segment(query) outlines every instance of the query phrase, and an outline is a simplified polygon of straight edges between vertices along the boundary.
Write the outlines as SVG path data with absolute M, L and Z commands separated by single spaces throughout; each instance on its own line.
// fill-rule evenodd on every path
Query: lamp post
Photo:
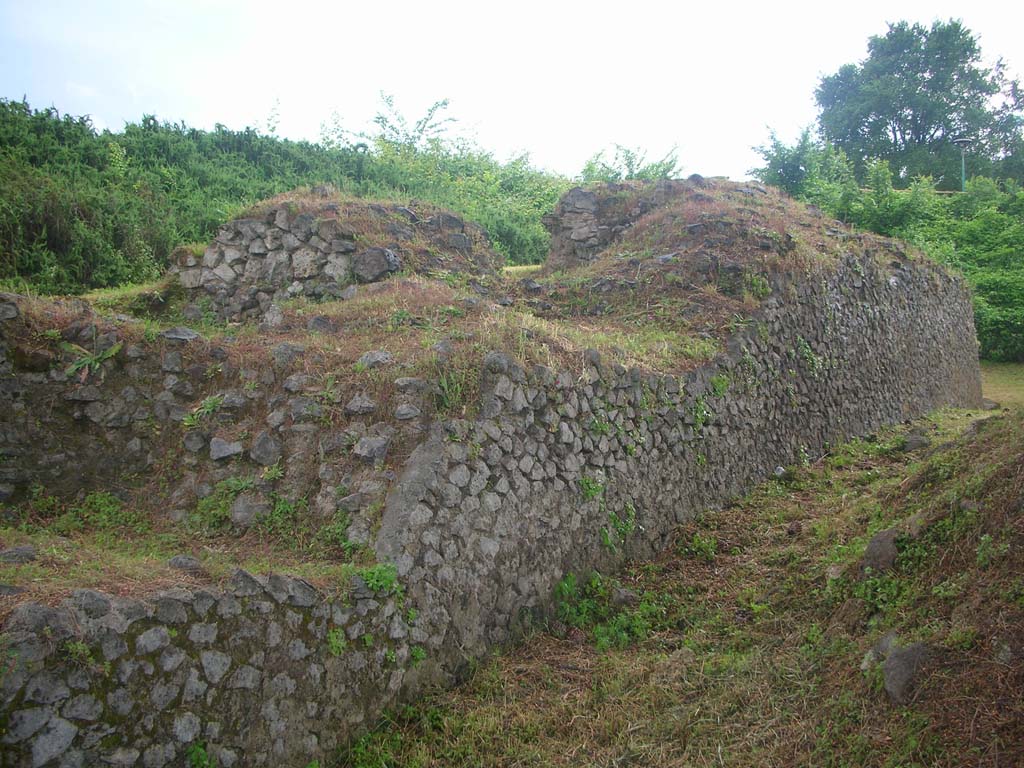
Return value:
M 961 175 L 962 179 L 961 190 L 964 193 L 965 189 L 966 176 L 965 171 L 965 150 L 972 143 L 971 139 L 964 137 L 953 139 L 953 143 L 961 149 Z

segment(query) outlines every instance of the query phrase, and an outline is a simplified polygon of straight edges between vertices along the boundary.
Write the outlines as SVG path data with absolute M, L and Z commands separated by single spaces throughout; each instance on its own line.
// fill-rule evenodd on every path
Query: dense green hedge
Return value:
M 0 279 L 9 286 L 27 286 L 44 293 L 74 292 L 158 276 L 176 244 L 207 241 L 218 226 L 247 205 L 298 186 L 328 182 L 351 194 L 374 197 L 417 198 L 448 207 L 486 226 L 498 249 L 513 263 L 539 262 L 546 255 L 548 236 L 540 221 L 568 185 L 568 180 L 533 169 L 525 156 L 503 164 L 476 147 L 435 141 L 420 147 L 379 137 L 361 146 L 324 146 L 261 135 L 252 129 L 233 131 L 220 126 L 208 132 L 147 117 L 117 133 L 96 131 L 87 117 L 60 115 L 55 109 L 33 110 L 26 102 L 0 101 Z
M 977 270 L 972 276 L 975 289 L 975 317 L 981 349 L 980 353 L 982 358 L 1000 361 L 1024 361 L 1024 270 L 1019 268 L 1014 270 Z

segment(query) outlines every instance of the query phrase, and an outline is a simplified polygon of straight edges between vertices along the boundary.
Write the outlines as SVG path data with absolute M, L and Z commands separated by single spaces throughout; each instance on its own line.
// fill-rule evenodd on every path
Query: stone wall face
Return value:
M 0 306 L 7 308 L 0 325 L 0 458 L 0 503 L 23 493 L 36 484 L 60 493 L 70 493 L 124 473 L 143 470 L 152 461 L 152 425 L 173 417 L 180 421 L 186 413 L 185 405 L 196 385 L 178 351 L 162 359 L 160 354 L 152 355 L 136 345 L 124 345 L 116 332 L 107 332 L 88 320 L 69 322 L 63 343 L 89 346 L 98 355 L 109 354 L 111 358 L 97 364 L 97 371 L 118 368 L 120 375 L 97 384 L 95 374 L 87 384 L 80 381 L 81 370 L 70 374 L 51 349 L 18 344 L 9 330 L 21 322 L 19 304 L 21 297 L 0 293 Z M 90 315 L 83 304 L 65 308 L 87 319 Z M 176 343 L 169 342 L 171 353 Z
M 326 203 L 312 212 L 293 211 L 288 205 L 277 206 L 261 217 L 235 220 L 223 226 L 200 258 L 186 250 L 178 251 L 176 267 L 181 284 L 193 299 L 206 299 L 219 317 L 230 320 L 264 318 L 274 303 L 298 297 L 317 299 L 344 297 L 349 285 L 379 282 L 410 266 L 410 254 L 424 244 L 434 254 L 418 267 L 440 266 L 450 256 L 466 271 L 492 271 L 495 257 L 482 228 L 445 212 L 422 219 L 408 207 L 369 204 L 359 210 L 360 215 L 369 216 L 380 245 L 366 245 L 337 203 Z
M 591 261 L 628 228 L 634 221 L 699 183 L 696 179 L 688 185 L 684 182 L 665 179 L 654 183 L 609 183 L 597 188 L 575 187 L 563 195 L 553 212 L 544 217 L 544 223 L 552 237 L 547 266 L 552 271 L 571 269 Z
M 393 594 L 375 594 L 360 582 L 346 604 L 329 600 L 301 580 L 279 576 L 255 577 L 239 570 L 223 593 L 174 588 L 145 601 L 114 598 L 89 590 L 78 590 L 57 609 L 31 604 L 18 607 L 5 624 L 5 642 L 19 657 L 0 682 L 2 766 L 59 766 L 107 765 L 185 766 L 188 747 L 200 742 L 220 766 L 300 765 L 339 746 L 346 734 L 380 713 L 380 706 L 396 694 L 410 660 L 410 630 Z
M 499 352 L 486 356 L 479 419 L 435 423 L 389 492 L 375 546 L 378 559 L 394 564 L 406 591 L 401 606 L 395 595 L 372 594 L 358 582 L 350 605 L 338 605 L 297 580 L 237 574 L 225 594 L 170 594 L 142 603 L 120 603 L 92 593 L 75 594 L 61 609 L 21 606 L 4 627 L 15 663 L 0 687 L 5 765 L 165 765 L 200 739 L 228 765 L 303 764 L 363 728 L 380 708 L 413 696 L 426 681 L 452 681 L 472 659 L 513 638 L 526 621 L 548 607 L 554 586 L 567 572 L 613 568 L 625 558 L 653 554 L 666 543 L 674 526 L 701 511 L 721 505 L 804 452 L 819 454 L 826 445 L 945 405 L 974 406 L 980 402 L 980 381 L 970 299 L 964 283 L 934 266 L 898 260 L 887 266 L 852 259 L 798 279 L 779 277 L 774 293 L 715 361 L 683 377 L 650 375 L 607 364 L 591 353 L 582 378 L 541 368 L 525 371 Z M 68 639 L 84 642 L 89 655 L 68 652 Z M 611 518 L 632 523 L 616 532 Z
M 964 282 L 933 266 L 898 262 L 883 271 L 874 262 L 850 260 L 833 273 L 825 270 L 798 283 L 776 285 L 776 294 L 716 361 L 686 376 L 648 376 L 591 358 L 582 381 L 546 370 L 523 371 L 499 353 L 486 359 L 481 420 L 441 427 L 413 456 L 398 488 L 390 494 L 377 544 L 378 557 L 395 562 L 421 612 L 421 621 L 437 634 L 447 628 L 446 643 L 430 652 L 450 669 L 510 637 L 525 616 L 548 605 L 554 586 L 567 573 L 615 567 L 622 556 L 651 556 L 664 547 L 673 528 L 699 512 L 722 505 L 805 453 L 819 456 L 827 445 L 948 405 L 971 407 L 980 404 L 981 388 L 970 298 Z M 611 515 L 619 522 L 635 519 L 634 531 L 623 540 L 615 534 Z
M 390 443 L 419 440 L 432 397 L 424 381 L 409 378 L 383 402 L 369 401 L 358 387 L 336 389 L 337 411 L 348 402 L 342 427 L 326 419 L 319 378 L 293 372 L 318 355 L 304 345 L 283 341 L 239 358 L 232 356 L 233 339 L 209 342 L 187 327 L 171 328 L 151 338 L 133 339 L 77 302 L 55 304 L 60 341 L 39 344 L 19 308 L 24 298 L 0 293 L 0 310 L 9 316 L 0 321 L 0 503 L 24 499 L 36 485 L 53 494 L 69 497 L 83 490 L 128 491 L 157 466 L 172 466 L 162 507 L 179 522 L 216 483 L 240 474 L 252 475 L 279 462 L 288 470 L 276 489 L 294 500 L 307 495 L 315 513 L 327 517 L 335 511 L 336 487 L 343 483 L 353 488 L 345 510 L 366 530 L 360 511 L 376 502 L 385 489 L 371 460 L 341 461 L 353 437 Z M 188 427 L 195 409 L 211 398 L 217 402 L 217 411 Z M 266 508 L 269 489 L 259 482 L 252 497 L 257 508 Z M 88 353 L 96 363 L 75 370 Z M 349 537 L 364 544 L 366 535 L 352 530 Z M 245 528 L 248 521 L 235 520 L 235 527 Z

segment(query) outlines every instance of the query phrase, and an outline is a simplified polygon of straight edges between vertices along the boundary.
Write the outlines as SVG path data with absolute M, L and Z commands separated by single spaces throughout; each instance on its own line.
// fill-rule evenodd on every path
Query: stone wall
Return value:
M 301 373 L 303 363 L 320 364 L 320 353 L 292 341 L 279 341 L 238 355 L 238 340 L 227 335 L 213 343 L 187 327 L 174 327 L 144 339 L 96 315 L 83 301 L 45 303 L 40 322 L 52 336 L 44 339 L 23 310 L 35 311 L 26 298 L 0 293 L 0 420 L 0 502 L 23 500 L 35 485 L 67 498 L 83 490 L 109 490 L 126 499 L 154 467 L 168 468 L 168 491 L 157 506 L 179 521 L 220 481 L 241 474 L 251 475 L 279 461 L 287 472 L 274 488 L 261 481 L 248 497 L 255 509 L 267 509 L 267 493 L 273 489 L 294 499 L 310 497 L 314 513 L 327 518 L 339 502 L 334 491 L 342 482 L 354 491 L 344 502 L 355 523 L 351 538 L 364 543 L 368 522 L 359 513 L 385 491 L 386 480 L 370 461 L 345 455 L 352 440 L 366 437 L 392 443 L 419 441 L 429 415 L 431 399 L 426 383 L 413 378 L 395 387 L 386 401 L 370 401 L 359 387 L 335 389 L 336 410 L 344 410 L 344 424 L 334 425 L 321 398 L 320 379 Z M 210 397 L 218 403 L 216 411 L 189 428 L 186 419 Z M 367 356 L 388 360 L 390 355 L 371 350 Z M 328 319 L 312 314 L 313 324 Z M 240 529 L 252 521 L 235 520 Z
M 301 296 L 312 299 L 343 298 L 351 285 L 379 282 L 400 271 L 426 272 L 455 268 L 466 274 L 492 273 L 497 258 L 483 229 L 448 212 L 433 209 L 421 216 L 410 207 L 330 201 L 331 190 L 324 190 L 320 198 L 300 205 L 286 201 L 271 207 L 262 215 L 234 220 L 221 228 L 212 244 L 200 256 L 181 248 L 175 254 L 180 282 L 195 302 L 208 302 L 218 317 L 232 321 L 264 317 L 274 303 Z
M 66 318 L 58 342 L 35 343 L 21 316 L 24 298 L 0 293 L 0 306 L 8 308 L 6 320 L 0 323 L 0 437 L 0 502 L 24 497 L 32 486 L 41 486 L 56 494 L 71 495 L 83 488 L 120 486 L 127 476 L 145 471 L 163 451 L 159 428 L 182 421 L 196 395 L 209 383 L 204 376 L 209 366 L 191 357 L 188 343 L 199 336 L 188 329 L 175 329 L 150 344 L 134 343 L 122 337 L 117 328 L 106 325 L 81 301 L 53 305 L 55 312 Z M 96 356 L 95 369 L 72 370 L 75 358 L 88 354 Z M 217 352 L 203 351 L 210 364 L 216 365 Z M 250 404 L 244 398 L 235 405 L 240 408 Z
M 378 557 L 396 563 L 426 626 L 447 633 L 443 647 L 429 649 L 450 670 L 510 637 L 525 615 L 545 607 L 564 573 L 614 567 L 622 556 L 650 556 L 662 549 L 675 525 L 706 509 L 718 507 L 803 455 L 819 456 L 827 445 L 949 405 L 971 407 L 981 403 L 980 378 L 969 293 L 963 281 L 935 266 L 898 260 L 883 269 L 873 260 L 849 259 L 836 270 L 825 268 L 794 283 L 783 277 L 746 330 L 731 339 L 728 351 L 710 364 L 682 377 L 647 375 L 603 362 L 591 353 L 583 380 L 544 369 L 525 372 L 500 353 L 486 359 L 481 420 L 440 426 L 414 456 L 388 501 L 377 545 Z M 619 522 L 634 520 L 632 535 L 619 541 L 612 516 Z M 591 495 L 598 486 L 602 492 L 588 500 L 581 487 L 585 477 Z
M 190 746 L 201 743 L 218 766 L 300 765 L 339 746 L 348 733 L 369 721 L 400 688 L 418 630 L 410 629 L 396 595 L 373 592 L 360 580 L 346 601 L 330 600 L 303 581 L 278 575 L 258 578 L 239 570 L 224 591 L 173 589 L 144 600 L 115 598 L 89 590 L 76 591 L 56 609 L 30 603 L 17 607 L 4 626 L 4 647 L 18 659 L 0 681 L 0 763 L 4 766 L 182 766 Z
M 664 545 L 676 524 L 739 495 L 780 466 L 823 451 L 828 444 L 947 405 L 976 406 L 981 394 L 970 298 L 963 281 L 930 264 L 895 258 L 890 264 L 850 257 L 837 266 L 816 266 L 809 274 L 777 276 L 773 293 L 715 361 L 683 377 L 651 375 L 606 364 L 591 352 L 582 378 L 542 368 L 525 371 L 499 351 L 484 359 L 479 419 L 434 423 L 387 495 L 375 549 L 379 560 L 395 564 L 405 596 L 372 594 L 358 582 L 350 605 L 333 602 L 296 580 L 238 574 L 225 593 L 174 593 L 127 604 L 88 592 L 75 595 L 58 609 L 21 606 L 3 628 L 13 662 L 0 687 L 5 765 L 164 765 L 200 739 L 228 765 L 303 764 L 364 727 L 380 708 L 414 696 L 425 682 L 450 682 L 490 648 L 510 640 L 524 623 L 548 607 L 554 585 L 569 571 L 614 568 L 624 557 L 650 555 Z
M 337 596 L 322 594 L 305 582 L 275 574 L 257 577 L 238 571 L 223 591 L 202 574 L 181 579 L 190 586 L 131 601 L 81 589 L 55 608 L 29 604 L 14 609 L 0 636 L 0 765 L 181 765 L 189 745 L 203 743 L 222 765 L 307 764 L 310 755 L 323 754 L 377 713 L 397 692 L 407 671 L 415 675 L 416 653 L 430 640 L 412 621 L 399 592 L 380 585 L 375 593 L 359 576 L 337 586 Z M 309 377 L 292 370 L 307 350 L 288 341 L 265 350 L 240 370 L 229 356 L 230 338 L 214 345 L 187 328 L 173 328 L 147 339 L 129 337 L 78 301 L 42 302 L 0 293 L 0 502 L 20 500 L 36 485 L 69 498 L 84 490 L 103 489 L 128 498 L 132 487 L 160 467 L 171 487 L 150 505 L 179 521 L 220 481 L 236 476 L 256 477 L 255 487 L 231 507 L 232 528 L 243 531 L 270 509 L 269 493 L 310 498 L 311 515 L 331 514 L 341 504 L 352 514 L 351 539 L 369 534 L 362 512 L 385 488 L 380 468 L 355 458 L 360 468 L 344 477 L 353 493 L 337 498 L 348 433 L 386 434 L 388 439 L 414 439 L 421 429 L 413 418 L 369 426 L 353 418 L 343 430 L 321 420 L 318 400 L 306 390 Z M 189 430 L 181 424 L 197 403 L 215 395 L 222 405 L 209 420 Z M 396 411 L 421 411 L 423 388 L 404 385 L 391 400 Z M 280 461 L 288 470 L 275 485 L 259 478 L 259 470 Z M 36 318 L 60 337 L 40 339 Z M 221 439 L 222 430 L 244 431 L 242 439 Z M 87 352 L 96 364 L 73 370 Z M 18 592 L 3 584 L 0 601 Z
M 552 271 L 571 269 L 591 261 L 628 228 L 634 222 L 645 214 L 701 184 L 700 177 L 694 176 L 689 183 L 664 179 L 654 183 L 641 182 L 608 183 L 603 185 L 573 188 L 563 195 L 553 212 L 543 218 L 544 224 L 551 235 L 551 244 L 546 267 Z

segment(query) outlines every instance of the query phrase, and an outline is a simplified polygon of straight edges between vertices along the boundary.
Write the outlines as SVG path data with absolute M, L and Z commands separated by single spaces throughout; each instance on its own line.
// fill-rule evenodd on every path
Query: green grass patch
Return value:
M 983 361 L 981 365 L 983 385 L 984 395 L 1006 407 L 1015 408 L 1024 408 L 1024 363 L 998 363 Z

